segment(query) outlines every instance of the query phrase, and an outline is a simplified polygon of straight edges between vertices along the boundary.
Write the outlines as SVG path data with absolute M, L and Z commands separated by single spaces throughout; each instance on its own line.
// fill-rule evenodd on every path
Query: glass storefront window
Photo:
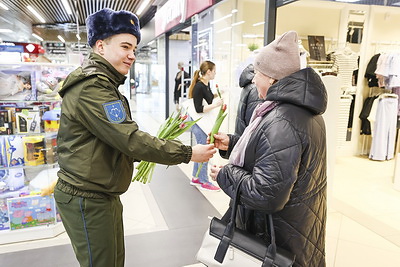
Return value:
M 161 36 L 147 45 L 143 47 L 137 52 L 133 80 L 132 100 L 136 107 L 137 113 L 143 112 L 145 117 L 150 114 L 160 123 L 165 119 L 165 71 L 165 36 Z
M 237 111 L 241 89 L 238 84 L 239 78 L 242 71 L 248 64 L 253 63 L 255 51 L 263 46 L 265 0 L 226 0 L 216 5 L 199 16 L 202 18 L 198 24 L 199 43 L 197 45 L 197 55 L 199 59 L 203 58 L 204 54 L 208 54 L 210 59 L 217 65 L 217 74 L 214 82 L 225 92 L 225 101 L 228 105 L 228 124 L 227 132 L 234 132 Z M 210 40 L 211 48 L 207 49 L 207 53 L 203 52 L 205 47 L 202 43 L 207 38 Z M 193 68 L 198 68 L 198 65 Z

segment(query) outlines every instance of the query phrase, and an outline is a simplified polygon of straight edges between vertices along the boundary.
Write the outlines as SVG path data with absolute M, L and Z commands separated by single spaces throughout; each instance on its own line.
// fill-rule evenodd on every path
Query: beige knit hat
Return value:
M 254 67 L 256 71 L 258 71 L 269 77 L 274 79 L 279 80 L 301 69 L 300 64 L 300 53 L 298 45 L 298 37 L 296 31 L 288 31 L 277 38 L 272 42 L 260 50 L 255 59 Z

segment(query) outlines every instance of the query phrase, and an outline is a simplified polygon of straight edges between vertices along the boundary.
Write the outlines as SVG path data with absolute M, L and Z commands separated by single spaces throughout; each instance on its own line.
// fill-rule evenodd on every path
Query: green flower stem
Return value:
M 216 87 L 217 93 L 220 98 L 221 100 L 222 98 L 222 96 L 218 87 Z
M 166 139 L 171 140 L 176 138 L 189 129 L 196 123 L 199 119 L 195 121 L 183 121 L 187 117 L 185 111 L 185 116 L 182 115 L 182 110 L 180 110 L 175 116 L 174 112 L 170 117 L 168 117 L 165 121 L 160 127 L 156 136 L 161 139 Z M 157 163 L 145 161 L 141 161 L 136 167 L 137 171 L 131 182 L 137 181 L 141 182 L 145 184 L 151 181 L 154 171 L 156 164 Z M 179 128 L 182 123 L 185 123 L 185 127 Z
M 220 127 L 227 114 L 223 112 L 225 112 L 225 109 L 224 111 L 223 106 L 221 106 L 220 110 L 217 116 L 217 118 L 210 134 L 210 144 L 213 144 L 215 140 L 214 139 L 214 134 L 218 133 Z M 195 178 L 198 178 L 200 172 L 203 165 L 203 163 L 201 163 L 196 173 Z
M 226 114 L 223 115 L 217 119 L 214 125 L 210 135 L 210 144 L 213 144 L 214 142 L 214 134 L 218 133 L 220 127 L 222 123 L 226 116 Z
M 199 176 L 199 174 L 203 166 L 204 162 L 200 164 L 196 173 L 195 177 L 198 178 Z

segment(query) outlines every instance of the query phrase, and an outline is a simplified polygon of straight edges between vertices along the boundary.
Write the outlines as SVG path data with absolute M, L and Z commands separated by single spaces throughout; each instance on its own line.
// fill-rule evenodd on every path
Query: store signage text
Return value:
M 212 0 L 170 0 L 160 8 L 155 15 L 155 35 L 157 36 L 167 31 L 173 27 L 181 23 L 185 22 L 186 19 L 199 12 L 212 5 Z
M 64 43 L 60 42 L 48 42 L 45 44 L 46 48 L 46 52 L 49 54 L 55 54 L 59 55 L 62 54 L 66 54 L 66 47 Z
M 24 50 L 23 46 L 17 45 L 11 45 L 13 46 L 8 45 L 4 45 L 0 44 L 0 52 L 16 52 L 23 53 L 24 51 Z
M 4 52 L 18 52 L 23 53 L 40 54 L 44 54 L 45 51 L 41 45 L 32 43 L 9 42 L 8 42 L 2 42 L 1 44 L 0 42 L 1 51 Z
M 185 15 L 186 7 L 185 9 L 186 0 L 170 0 L 160 8 L 155 15 L 155 23 L 156 27 L 155 32 L 156 36 L 170 29 L 176 25 L 185 21 Z

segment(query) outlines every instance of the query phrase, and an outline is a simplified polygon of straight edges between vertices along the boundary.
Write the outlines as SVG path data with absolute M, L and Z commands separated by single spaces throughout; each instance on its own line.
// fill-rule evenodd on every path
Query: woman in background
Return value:
M 218 98 L 214 101 L 212 100 L 217 96 L 212 93 L 209 82 L 215 78 L 216 72 L 216 67 L 214 63 L 210 61 L 205 61 L 200 65 L 200 69 L 195 71 L 192 82 L 189 88 L 189 98 L 193 98 L 194 108 L 197 113 L 206 113 L 222 105 L 223 101 Z M 191 185 L 199 186 L 201 190 L 218 191 L 221 189 L 214 185 L 209 181 L 207 173 L 208 162 L 204 162 L 197 178 L 196 176 L 200 163 L 194 163 L 193 173 L 193 177 L 191 181 Z M 196 123 L 196 124 L 192 126 L 192 132 L 195 136 L 197 144 L 206 144 L 207 139 L 207 135 L 203 129 Z

